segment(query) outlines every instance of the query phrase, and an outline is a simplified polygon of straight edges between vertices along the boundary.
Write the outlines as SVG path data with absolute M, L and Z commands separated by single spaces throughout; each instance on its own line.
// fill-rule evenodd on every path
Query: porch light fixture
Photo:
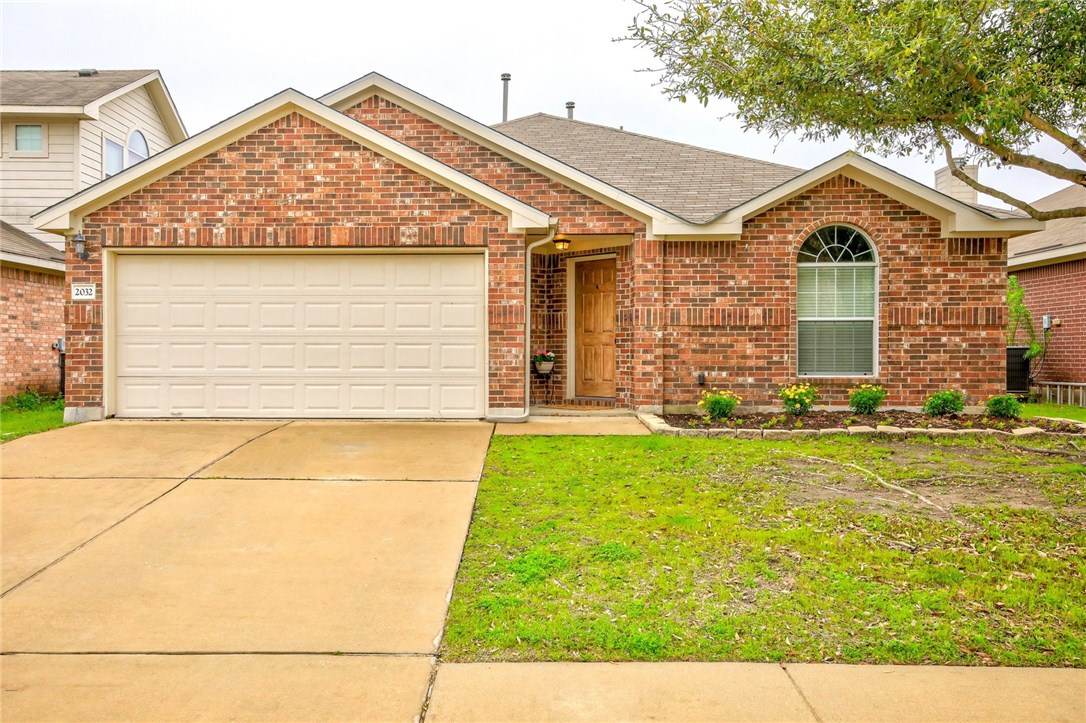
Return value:
M 553 243 L 557 251 L 564 251 L 570 249 L 571 241 L 565 234 L 556 234 L 553 240 Z
M 77 233 L 72 240 L 74 244 L 76 257 L 82 260 L 86 260 L 89 258 L 89 254 L 86 249 L 86 240 L 82 233 Z

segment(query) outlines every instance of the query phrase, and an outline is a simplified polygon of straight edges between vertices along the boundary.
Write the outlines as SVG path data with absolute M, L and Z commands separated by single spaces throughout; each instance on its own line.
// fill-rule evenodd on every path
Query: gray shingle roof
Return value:
M 1069 247 L 1086 246 L 1086 217 L 1048 220 L 1045 230 L 1015 238 L 1009 240 L 1008 258 L 1013 261 L 1020 256 L 1027 256 L 1032 252 L 1061 248 L 1068 248 L 1069 253 L 1073 251 Z M 1072 184 L 1050 195 L 1036 201 L 1032 205 L 1041 210 L 1049 210 L 1086 205 L 1086 187 Z
M 65 257 L 63 252 L 36 238 L 28 233 L 5 221 L 0 221 L 0 252 L 39 260 L 64 263 Z
M 594 124 L 539 113 L 492 126 L 497 130 L 525 144 L 684 219 L 696 223 L 706 222 L 723 212 L 801 174 L 804 170 Z
M 95 76 L 80 77 L 77 70 L 0 70 L 0 104 L 34 106 L 83 106 L 150 74 L 154 70 L 99 70 Z

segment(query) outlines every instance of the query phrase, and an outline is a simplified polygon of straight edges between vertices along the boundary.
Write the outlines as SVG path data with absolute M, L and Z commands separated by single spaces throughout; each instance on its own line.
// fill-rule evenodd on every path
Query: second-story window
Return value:
M 123 145 L 108 138 L 104 139 L 103 154 L 103 168 L 105 177 L 111 176 L 123 170 L 125 166 L 124 160 L 125 156 L 125 149 Z
M 134 165 L 148 158 L 150 154 L 148 144 L 145 137 L 140 131 L 136 130 L 131 133 L 128 142 L 128 158 L 126 167 Z
M 45 152 L 45 137 L 43 124 L 17 124 L 15 127 L 15 142 L 14 151 L 21 152 L 40 153 Z

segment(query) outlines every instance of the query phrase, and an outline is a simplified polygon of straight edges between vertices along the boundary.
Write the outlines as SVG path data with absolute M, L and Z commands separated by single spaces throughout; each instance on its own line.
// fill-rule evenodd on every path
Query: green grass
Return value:
M 494 437 L 447 620 L 443 651 L 448 660 L 730 660 L 1084 666 L 1086 645 L 1086 467 L 1073 451 L 1051 455 L 1024 451 L 1001 439 L 877 440 L 842 437 L 789 441 L 640 437 Z M 950 514 L 875 483 L 869 474 L 846 465 L 853 461 L 889 482 L 919 491 Z M 1030 439 L 1030 446 L 1058 447 L 1063 441 Z
M 66 426 L 63 421 L 63 402 L 51 401 L 36 409 L 20 410 L 8 406 L 0 407 L 0 441 L 5 442 L 24 436 Z
M 1046 403 L 1023 404 L 1023 416 L 1028 418 L 1036 416 L 1057 417 L 1086 422 L 1086 408 L 1078 406 L 1050 404 Z

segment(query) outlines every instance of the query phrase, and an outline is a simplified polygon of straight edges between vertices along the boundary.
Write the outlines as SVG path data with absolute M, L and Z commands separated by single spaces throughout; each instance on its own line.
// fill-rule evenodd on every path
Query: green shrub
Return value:
M 721 391 L 714 388 L 703 392 L 698 404 L 704 410 L 711 421 L 718 421 L 732 416 L 736 406 L 742 401 L 740 397 L 730 390 Z
M 886 390 L 879 385 L 863 384 L 850 390 L 849 399 L 849 407 L 858 414 L 871 415 L 877 411 L 887 396 Z
M 818 389 L 811 385 L 804 383 L 784 387 L 778 392 L 787 413 L 797 416 L 801 416 L 809 412 L 817 400 L 818 396 Z
M 63 409 L 63 397 L 41 394 L 36 390 L 28 388 L 24 391 L 16 394 L 9 395 L 2 405 L 5 409 L 16 412 L 35 411 L 43 409 Z
M 988 415 L 995 417 L 1007 419 L 1016 419 L 1021 416 L 1023 409 L 1022 405 L 1015 396 L 1008 394 L 991 396 L 985 404 Z
M 964 395 L 961 391 L 955 390 L 944 390 L 935 393 L 928 397 L 924 404 L 923 409 L 924 413 L 930 416 L 946 416 L 959 413 L 964 410 Z

